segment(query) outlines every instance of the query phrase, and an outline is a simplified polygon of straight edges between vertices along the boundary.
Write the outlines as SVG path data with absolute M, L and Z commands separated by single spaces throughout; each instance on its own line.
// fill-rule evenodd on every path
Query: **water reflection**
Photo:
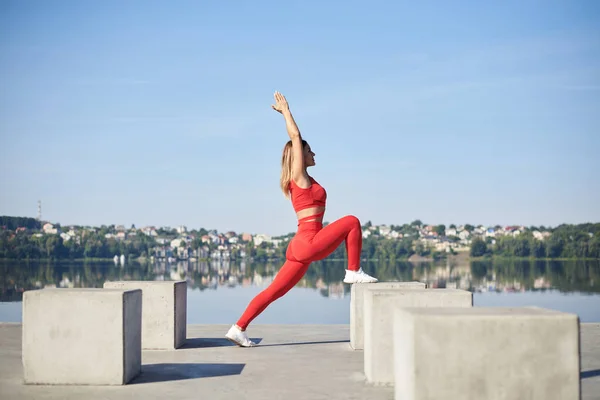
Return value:
M 0 261 L 0 302 L 22 301 L 22 291 L 50 287 L 102 287 L 106 280 L 187 280 L 189 290 L 216 290 L 220 287 L 253 286 L 266 286 L 273 280 L 281 264 L 271 263 L 231 263 L 227 261 L 198 262 L 184 261 L 173 263 L 161 262 L 124 264 L 108 262 L 96 263 L 65 263 Z M 430 287 L 445 288 L 458 288 L 476 292 L 519 292 L 552 289 L 565 292 L 599 293 L 600 261 L 497 261 L 480 261 L 468 263 L 410 263 L 406 262 L 390 263 L 364 263 L 363 268 L 369 273 L 374 274 L 382 281 L 408 281 L 415 280 L 427 283 Z M 316 288 L 322 296 L 337 300 L 349 295 L 350 286 L 342 283 L 345 263 L 341 261 L 321 261 L 313 264 L 297 287 Z

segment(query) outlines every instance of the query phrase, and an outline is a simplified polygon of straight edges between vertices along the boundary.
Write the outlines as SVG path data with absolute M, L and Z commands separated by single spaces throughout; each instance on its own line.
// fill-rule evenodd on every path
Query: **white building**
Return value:
M 469 238 L 470 235 L 468 231 L 466 230 L 461 230 L 458 235 L 461 240 L 465 240 Z
M 175 238 L 177 239 L 173 239 L 170 243 L 171 248 L 176 249 L 174 248 L 179 248 L 183 242 L 184 245 L 187 244 L 184 238 Z
M 268 242 L 267 243 L 271 242 L 271 236 L 264 234 L 258 234 L 253 237 L 254 245 L 257 246 L 258 246 L 264 242 Z
M 392 237 L 390 238 L 395 239 L 402 238 L 403 235 L 400 233 L 396 231 L 392 231 L 389 233 L 389 237 Z
M 379 229 L 380 235 L 384 236 L 388 236 L 390 234 L 391 230 L 390 226 L 382 225 L 378 227 L 380 228 Z
M 56 234 L 58 233 L 58 229 L 53 226 L 52 224 L 48 223 L 47 223 L 43 225 L 43 232 L 47 234 Z

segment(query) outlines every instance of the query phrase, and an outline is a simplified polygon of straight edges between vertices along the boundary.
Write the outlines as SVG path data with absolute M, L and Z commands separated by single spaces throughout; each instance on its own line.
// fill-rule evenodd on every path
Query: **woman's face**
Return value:
M 306 167 L 314 166 L 315 164 L 315 160 L 314 158 L 315 154 L 312 150 L 309 144 L 308 144 L 304 147 L 303 151 L 304 155 L 304 163 Z

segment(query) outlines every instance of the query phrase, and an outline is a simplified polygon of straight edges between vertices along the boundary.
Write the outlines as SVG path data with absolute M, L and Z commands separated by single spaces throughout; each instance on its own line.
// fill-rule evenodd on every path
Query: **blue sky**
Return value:
M 521 1 L 479 2 L 465 1 L 398 1 L 292 2 L 192 1 L 156 2 L 2 1 L 0 12 L 0 215 L 37 216 L 37 201 L 42 199 L 44 219 L 65 224 L 97 225 L 110 224 L 200 227 L 277 235 L 294 231 L 297 223 L 290 203 L 278 189 L 280 154 L 287 138 L 283 118 L 271 109 L 273 91 L 278 90 L 286 95 L 302 132 L 315 151 L 317 166 L 309 172 L 328 190 L 327 222 L 350 213 L 377 224 L 402 224 L 418 218 L 428 223 L 446 223 L 551 225 L 600 221 L 600 3 L 593 1 Z

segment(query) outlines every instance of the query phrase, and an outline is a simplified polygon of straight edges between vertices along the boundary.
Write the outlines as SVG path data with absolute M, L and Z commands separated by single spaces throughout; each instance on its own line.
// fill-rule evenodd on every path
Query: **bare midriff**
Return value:
M 298 220 L 322 213 L 325 211 L 325 207 L 311 207 L 313 208 L 308 208 L 300 211 L 296 213 L 297 215 Z M 320 216 L 316 217 L 313 219 L 308 219 L 303 222 L 320 221 L 322 221 L 323 217 L 321 214 Z

